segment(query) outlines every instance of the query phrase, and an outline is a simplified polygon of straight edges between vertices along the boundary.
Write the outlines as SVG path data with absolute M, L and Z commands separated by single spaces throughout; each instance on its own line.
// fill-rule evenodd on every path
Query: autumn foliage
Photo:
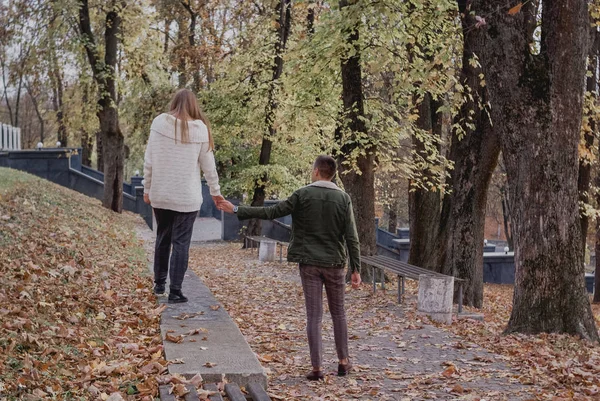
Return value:
M 100 202 L 29 175 L 7 169 L 0 169 L 0 285 L 0 395 L 29 400 L 42 399 L 111 399 L 149 399 L 157 393 L 157 376 L 165 367 L 159 328 L 160 311 L 151 292 L 151 280 L 148 276 L 145 254 L 133 231 L 134 217 L 115 214 L 101 207 Z

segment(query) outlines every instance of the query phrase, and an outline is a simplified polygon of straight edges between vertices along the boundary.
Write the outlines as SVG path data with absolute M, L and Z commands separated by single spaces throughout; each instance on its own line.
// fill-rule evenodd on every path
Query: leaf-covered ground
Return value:
M 549 335 L 531 336 L 505 336 L 501 335 L 510 314 L 512 286 L 485 285 L 485 322 L 461 321 L 448 326 L 432 324 L 415 313 L 416 285 L 409 281 L 404 305 L 397 305 L 394 282 L 389 284 L 390 291 L 372 296 L 369 284 L 357 291 L 347 290 L 347 303 L 351 354 L 355 363 L 355 372 L 348 378 L 340 378 L 332 374 L 337 367 L 332 338 L 331 321 L 327 313 L 324 318 L 325 368 L 330 374 L 324 383 L 307 382 L 303 376 L 310 368 L 305 331 L 305 317 L 301 287 L 295 265 L 284 263 L 258 263 L 256 253 L 241 249 L 239 244 L 204 244 L 192 248 L 190 264 L 223 304 L 237 323 L 269 374 L 269 389 L 274 399 L 342 400 L 346 399 L 399 400 L 438 399 L 459 400 L 592 400 L 599 399 L 598 390 L 600 383 L 600 347 L 568 336 Z M 600 314 L 600 309 L 595 307 L 596 315 Z
M 151 281 L 147 274 L 145 254 L 134 233 L 137 218 L 127 214 L 119 215 L 103 208 L 98 201 L 21 172 L 0 168 L 0 333 L 0 399 L 47 400 L 105 400 L 136 399 L 151 400 L 157 393 L 156 376 L 166 363 L 163 358 L 158 316 L 161 312 L 151 291 Z

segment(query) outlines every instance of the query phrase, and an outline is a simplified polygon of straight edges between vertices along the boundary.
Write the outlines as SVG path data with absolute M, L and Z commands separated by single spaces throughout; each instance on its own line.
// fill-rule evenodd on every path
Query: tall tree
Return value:
M 598 66 L 598 53 L 599 39 L 597 27 L 595 25 L 590 31 L 591 45 L 589 50 L 586 85 L 586 102 L 584 120 L 587 122 L 584 126 L 582 130 L 583 135 L 579 160 L 578 181 L 578 190 L 581 209 L 580 217 L 582 248 L 584 255 L 587 248 L 587 238 L 589 223 L 589 217 L 586 208 L 590 200 L 589 194 L 592 175 L 592 160 L 594 140 L 597 133 L 595 110 L 595 104 L 597 100 Z
M 280 78 L 283 71 L 284 59 L 283 57 L 290 31 L 291 21 L 291 0 L 278 0 L 275 7 L 276 31 L 274 47 L 274 58 L 272 68 L 272 78 L 269 83 L 265 119 L 267 128 L 267 132 L 263 135 L 259 158 L 259 166 L 267 166 L 270 162 L 273 139 L 277 134 L 277 129 L 275 123 L 276 111 L 278 107 L 278 103 L 276 97 Z M 265 198 L 265 184 L 268 178 L 265 172 L 255 183 L 252 206 L 263 206 Z M 249 222 L 247 231 L 248 235 L 260 235 L 261 229 L 261 221 L 258 219 L 253 219 Z
M 361 255 L 372 255 L 376 253 L 376 243 L 374 227 L 375 215 L 374 203 L 375 199 L 374 178 L 375 153 L 376 147 L 367 130 L 362 81 L 360 36 L 361 13 L 360 6 L 356 0 L 340 0 L 339 5 L 344 23 L 343 32 L 346 51 L 341 60 L 342 95 L 343 109 L 336 131 L 336 138 L 340 147 L 339 153 L 337 158 L 342 182 L 352 201 L 361 248 Z M 366 280 L 370 279 L 370 269 L 361 270 L 361 277 Z
M 454 120 L 454 125 L 462 127 L 462 132 L 456 133 L 452 140 L 449 158 L 455 163 L 450 178 L 452 191 L 444 197 L 443 209 L 440 221 L 440 243 L 436 248 L 442 251 L 438 263 L 444 273 L 466 280 L 463 300 L 465 304 L 481 308 L 483 301 L 483 246 L 488 186 L 497 163 L 500 150 L 499 140 L 492 127 L 487 106 L 488 98 L 487 89 L 484 84 L 478 56 L 483 55 L 484 37 L 482 30 L 477 28 L 477 21 L 470 11 L 471 1 L 458 1 L 463 35 L 463 49 L 460 81 L 464 90 L 464 101 Z
M 486 77 L 494 127 L 501 139 L 502 152 L 506 167 L 511 203 L 511 219 L 515 244 L 515 287 L 512 312 L 506 331 L 527 333 L 558 332 L 575 334 L 587 339 L 598 340 L 598 335 L 585 287 L 577 188 L 578 152 L 582 115 L 584 82 L 589 42 L 588 3 L 584 0 L 543 0 L 542 7 L 541 40 L 538 53 L 528 37 L 527 15 L 519 10 L 522 3 L 499 0 L 475 0 L 473 10 L 476 15 L 486 19 L 487 27 L 482 65 Z
M 56 114 L 56 119 L 58 127 L 57 132 L 57 139 L 61 144 L 62 147 L 68 147 L 68 141 L 67 128 L 65 123 L 65 119 L 63 111 L 63 84 L 62 73 L 53 49 L 51 49 L 51 68 L 50 72 L 53 92 L 52 100 L 53 108 Z
M 415 186 L 411 180 L 409 186 L 409 213 L 410 235 L 410 247 L 408 263 L 425 268 L 436 270 L 440 269 L 434 257 L 440 221 L 441 205 L 441 192 L 433 188 L 422 186 Z M 421 162 L 422 167 L 420 180 L 426 185 L 432 181 L 435 174 L 428 163 L 430 148 L 424 138 L 433 136 L 438 139 L 434 145 L 439 154 L 442 131 L 442 114 L 437 112 L 442 103 L 439 99 L 435 99 L 431 93 L 426 92 L 421 96 L 414 96 L 418 115 L 416 123 L 417 132 L 412 136 L 412 140 L 414 149 L 415 163 Z
M 96 37 L 92 31 L 89 9 L 88 0 L 82 0 L 79 9 L 79 27 L 90 66 L 96 83 L 99 89 L 99 109 L 97 113 L 100 125 L 101 139 L 104 158 L 104 188 L 103 205 L 119 213 L 122 211 L 123 194 L 124 146 L 124 138 L 119 126 L 117 103 L 116 78 L 115 74 L 121 19 L 119 12 L 122 5 L 113 1 L 112 5 L 106 13 L 105 20 L 104 51 L 104 60 L 99 57 Z

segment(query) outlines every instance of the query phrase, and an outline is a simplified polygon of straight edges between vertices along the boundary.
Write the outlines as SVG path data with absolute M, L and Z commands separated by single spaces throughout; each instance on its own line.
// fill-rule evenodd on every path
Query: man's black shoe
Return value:
M 171 290 L 168 298 L 168 302 L 171 303 L 184 303 L 188 301 L 188 299 L 182 294 L 181 290 Z
M 166 290 L 165 288 L 165 284 L 155 284 L 154 289 L 154 293 L 157 295 L 164 295 Z

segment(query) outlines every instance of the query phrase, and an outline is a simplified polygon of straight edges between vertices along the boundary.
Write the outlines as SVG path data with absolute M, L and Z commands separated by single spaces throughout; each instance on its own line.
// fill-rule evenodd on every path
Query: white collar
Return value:
M 343 190 L 334 183 L 330 181 L 320 180 L 312 183 L 307 186 L 310 186 L 319 187 L 337 190 L 341 191 Z

